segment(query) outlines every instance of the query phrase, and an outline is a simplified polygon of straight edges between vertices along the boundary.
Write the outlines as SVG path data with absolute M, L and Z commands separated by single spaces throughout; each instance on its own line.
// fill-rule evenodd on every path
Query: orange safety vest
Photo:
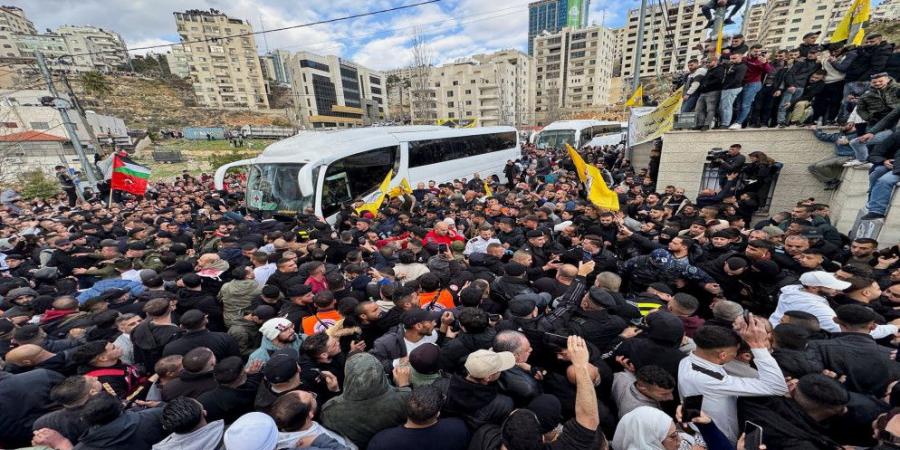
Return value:
M 328 310 L 324 311 L 320 311 L 311 316 L 308 316 L 302 319 L 301 324 L 303 334 L 310 336 L 317 333 L 322 332 L 335 325 L 342 317 L 338 311 L 334 310 Z

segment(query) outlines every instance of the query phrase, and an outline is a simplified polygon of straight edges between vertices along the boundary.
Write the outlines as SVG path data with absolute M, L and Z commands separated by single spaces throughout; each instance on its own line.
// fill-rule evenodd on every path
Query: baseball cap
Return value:
M 837 320 L 842 323 L 853 326 L 860 325 L 864 325 L 878 320 L 880 316 L 873 310 L 865 306 L 853 304 L 841 305 L 835 310 Z
M 13 331 L 13 340 L 20 344 L 29 342 L 43 335 L 45 335 L 38 325 L 34 324 L 27 324 L 21 326 Z
M 299 359 L 299 354 L 297 350 L 289 347 L 275 351 L 266 363 L 263 372 L 266 379 L 270 383 L 282 383 L 289 380 L 298 373 L 299 369 L 298 363 Z
M 287 287 L 287 297 L 301 297 L 308 294 L 313 291 L 310 286 L 303 284 L 295 284 Z
M 658 267 L 667 265 L 671 260 L 671 254 L 667 250 L 663 249 L 654 249 L 650 254 L 650 261 L 653 265 Z
M 872 74 L 870 77 L 870 79 L 874 79 L 882 77 L 889 77 L 889 74 L 886 72 L 877 72 L 879 73 Z
M 259 412 L 254 411 L 243 415 L 236 420 L 225 432 L 223 438 L 226 448 L 230 450 L 254 450 L 275 448 L 278 441 L 278 430 L 275 421 L 269 415 Z
M 277 313 L 273 307 L 268 305 L 259 305 L 253 310 L 252 314 L 258 318 L 263 321 L 267 321 L 275 317 Z
M 268 320 L 260 327 L 260 333 L 266 338 L 270 340 L 275 340 L 280 333 L 286 330 L 294 324 L 291 321 L 285 318 L 276 317 Z
M 433 343 L 425 343 L 412 351 L 409 355 L 409 364 L 417 373 L 424 375 L 429 375 L 438 373 L 440 366 L 440 347 Z
M 822 32 L 818 31 L 813 31 L 815 32 L 809 32 L 803 35 L 803 39 L 805 39 L 812 36 L 816 36 L 820 34 Z
M 599 306 L 607 308 L 612 308 L 617 305 L 615 300 L 610 293 L 604 289 L 595 286 L 590 288 L 588 292 L 588 296 L 592 303 Z
M 507 262 L 503 267 L 505 274 L 511 276 L 520 276 L 524 274 L 526 270 L 525 266 L 519 263 L 513 262 Z
M 537 230 L 530 230 L 526 232 L 526 236 L 527 238 L 531 238 L 542 237 L 543 233 L 541 231 Z
M 464 365 L 469 375 L 474 378 L 483 379 L 493 374 L 507 370 L 515 366 L 515 356 L 510 352 L 494 352 L 490 350 L 485 350 L 481 349 L 469 354 Z
M 534 310 L 536 303 L 530 296 L 524 295 L 519 295 L 510 301 L 508 309 L 510 314 L 515 317 L 525 317 L 530 315 Z
M 204 312 L 197 309 L 189 310 L 182 315 L 179 322 L 182 327 L 191 330 L 201 326 L 202 322 L 206 319 L 206 315 Z
M 851 283 L 843 281 L 838 279 L 831 273 L 823 271 L 813 271 L 802 274 L 800 278 L 801 284 L 807 287 L 823 287 L 838 290 L 844 290 L 851 286 Z
M 649 287 L 659 292 L 670 295 L 674 295 L 674 291 L 666 283 L 662 282 L 655 282 L 651 284 L 650 283 Z

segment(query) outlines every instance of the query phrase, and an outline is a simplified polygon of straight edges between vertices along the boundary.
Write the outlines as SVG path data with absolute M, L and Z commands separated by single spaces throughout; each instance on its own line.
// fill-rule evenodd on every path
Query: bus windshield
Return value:
M 575 139 L 575 130 L 549 130 L 540 132 L 536 144 L 538 148 L 563 148 L 565 143 L 567 143 L 573 146 L 577 146 Z
M 250 166 L 246 199 L 248 209 L 260 211 L 270 211 L 282 214 L 294 214 L 314 205 L 314 196 L 303 196 L 299 188 L 298 174 L 303 165 L 298 163 L 288 164 L 260 164 Z

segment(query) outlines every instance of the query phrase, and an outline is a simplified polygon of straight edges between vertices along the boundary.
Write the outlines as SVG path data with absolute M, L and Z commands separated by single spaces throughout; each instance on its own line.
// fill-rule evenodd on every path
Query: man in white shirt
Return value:
M 697 348 L 687 357 L 680 361 L 678 375 L 678 387 L 681 398 L 699 395 L 703 395 L 702 410 L 709 416 L 715 418 L 716 425 L 731 442 L 735 443 L 741 431 L 737 416 L 737 397 L 783 396 L 788 390 L 782 371 L 768 350 L 768 333 L 763 319 L 751 316 L 749 325 L 745 322 L 743 316 L 736 319 L 734 326 L 736 331 L 716 326 L 704 326 L 697 331 L 693 338 Z M 750 346 L 759 374 L 758 378 L 745 378 L 729 375 L 722 366 L 735 359 L 741 338 Z
M 479 229 L 479 235 L 473 238 L 468 241 L 463 252 L 464 256 L 469 256 L 474 253 L 487 253 L 487 247 L 492 243 L 501 244 L 500 240 L 494 237 L 494 232 L 493 227 L 489 224 L 483 224 Z
M 820 328 L 831 333 L 841 332 L 839 325 L 834 322 L 835 312 L 830 306 L 827 297 L 833 296 L 850 287 L 851 283 L 838 279 L 831 273 L 823 271 L 814 271 L 801 274 L 799 285 L 790 285 L 782 288 L 777 307 L 769 319 L 773 326 L 778 325 L 786 311 L 803 311 L 815 315 L 819 322 Z M 888 324 L 879 325 L 870 333 L 873 338 L 878 339 L 898 333 L 897 325 Z
M 276 264 L 268 261 L 269 255 L 262 251 L 257 251 L 251 257 L 251 261 L 254 267 L 253 271 L 255 279 L 259 286 L 265 286 L 268 279 L 277 269 Z

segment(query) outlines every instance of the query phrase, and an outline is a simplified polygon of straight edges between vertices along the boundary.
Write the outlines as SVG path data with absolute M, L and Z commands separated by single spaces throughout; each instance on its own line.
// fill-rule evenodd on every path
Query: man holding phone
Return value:
M 717 425 L 726 437 L 734 444 L 741 432 L 737 416 L 737 397 L 781 396 L 787 393 L 788 389 L 782 371 L 768 350 L 768 335 L 764 320 L 751 315 L 748 323 L 743 316 L 735 320 L 734 330 L 716 326 L 703 326 L 695 333 L 694 340 L 697 348 L 679 364 L 678 388 L 682 399 L 692 396 L 703 395 L 702 410 L 715 419 Z M 722 367 L 736 357 L 741 338 L 749 345 L 759 374 L 758 378 L 746 378 L 731 376 Z

